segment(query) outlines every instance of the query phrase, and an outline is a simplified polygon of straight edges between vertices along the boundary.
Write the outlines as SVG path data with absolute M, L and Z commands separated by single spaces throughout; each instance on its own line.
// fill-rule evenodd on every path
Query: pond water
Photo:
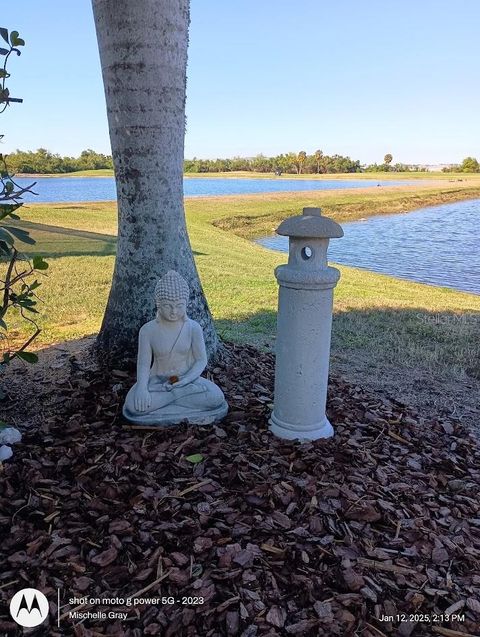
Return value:
M 289 191 L 348 189 L 412 184 L 416 182 L 409 181 L 344 179 L 326 180 L 273 178 L 269 179 L 203 178 L 184 178 L 184 196 L 199 196 L 247 194 Z M 37 177 L 30 178 L 19 178 L 15 181 L 23 186 L 36 182 L 34 190 L 39 196 L 25 194 L 24 200 L 38 203 L 59 202 L 101 201 L 116 200 L 116 189 L 113 177 L 51 177 L 47 178 Z
M 424 283 L 442 286 L 480 294 L 480 199 L 429 207 L 408 213 L 373 217 L 366 220 L 341 224 L 345 233 L 344 238 L 331 240 L 329 246 L 329 258 L 332 262 L 366 269 Z M 259 240 L 261 246 L 288 253 L 288 237 L 275 236 Z

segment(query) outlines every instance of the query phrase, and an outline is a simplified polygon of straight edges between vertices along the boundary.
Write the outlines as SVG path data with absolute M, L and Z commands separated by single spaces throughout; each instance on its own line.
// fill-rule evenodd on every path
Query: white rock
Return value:
M 20 431 L 12 427 L 8 427 L 0 430 L 0 444 L 6 444 L 10 445 L 21 441 L 22 437 Z
M 13 456 L 13 452 L 11 448 L 5 445 L 1 445 L 3 446 L 0 446 L 0 461 L 3 461 L 8 459 Z

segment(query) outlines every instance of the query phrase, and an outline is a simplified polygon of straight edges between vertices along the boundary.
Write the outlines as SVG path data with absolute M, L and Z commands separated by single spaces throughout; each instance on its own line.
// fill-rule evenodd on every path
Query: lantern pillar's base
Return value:
M 304 428 L 293 423 L 289 423 L 281 420 L 273 412 L 269 420 L 270 426 L 269 428 L 272 433 L 280 438 L 292 440 L 310 441 L 322 438 L 328 438 L 334 436 L 334 431 L 332 426 L 326 416 L 322 421 L 307 428 Z

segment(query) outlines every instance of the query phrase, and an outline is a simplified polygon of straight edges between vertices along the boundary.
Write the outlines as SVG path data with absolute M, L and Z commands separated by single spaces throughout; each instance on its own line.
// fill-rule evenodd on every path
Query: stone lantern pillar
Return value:
M 275 273 L 279 286 L 279 294 L 277 326 L 274 408 L 270 420 L 270 430 L 279 437 L 288 439 L 311 440 L 333 436 L 333 429 L 325 413 L 328 378 L 333 302 L 333 290 L 339 280 L 340 272 L 327 264 L 327 250 L 330 238 L 339 238 L 344 235 L 341 226 L 329 218 L 322 216 L 320 208 L 304 208 L 302 215 L 289 218 L 282 222 L 277 230 L 277 234 L 289 236 L 289 262 L 276 268 Z

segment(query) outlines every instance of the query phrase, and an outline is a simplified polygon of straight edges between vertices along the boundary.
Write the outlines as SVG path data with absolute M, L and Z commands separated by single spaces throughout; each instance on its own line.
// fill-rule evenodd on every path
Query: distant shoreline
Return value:
M 271 173 L 262 173 L 246 171 L 236 172 L 202 173 L 184 173 L 184 179 L 256 179 L 279 180 L 316 180 L 320 181 L 329 180 L 433 180 L 441 179 L 443 181 L 466 181 L 470 179 L 479 179 L 480 175 L 473 173 L 414 172 L 337 173 L 321 174 L 284 174 L 277 176 Z M 14 177 L 26 179 L 57 178 L 109 178 L 114 176 L 113 170 L 102 169 L 95 171 L 80 171 L 69 173 L 35 174 L 31 173 L 17 173 Z

